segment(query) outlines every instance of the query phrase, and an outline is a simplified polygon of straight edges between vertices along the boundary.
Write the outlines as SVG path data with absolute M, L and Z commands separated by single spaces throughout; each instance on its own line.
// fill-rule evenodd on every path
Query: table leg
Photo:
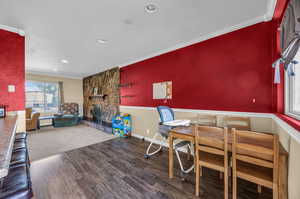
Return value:
M 173 178 L 174 174 L 173 173 L 174 162 L 173 157 L 173 137 L 171 134 L 169 137 L 169 178 Z
M 278 180 L 278 194 L 280 199 L 287 199 L 288 197 L 288 156 L 282 155 L 280 155 L 279 160 L 279 164 L 278 169 L 279 173 Z

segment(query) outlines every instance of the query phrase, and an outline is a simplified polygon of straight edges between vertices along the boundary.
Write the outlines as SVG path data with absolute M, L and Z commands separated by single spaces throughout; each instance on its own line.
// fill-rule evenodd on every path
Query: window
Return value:
M 285 100 L 286 104 L 285 111 L 286 109 L 286 114 L 290 116 L 300 120 L 300 50 L 299 50 L 294 59 L 295 60 L 299 62 L 299 63 L 294 66 L 294 68 L 295 76 L 291 76 L 289 77 L 286 73 L 286 89 L 285 87 L 286 95 L 285 93 L 286 98 Z
M 41 112 L 58 112 L 59 103 L 60 99 L 59 90 L 59 83 L 51 82 L 28 81 L 26 81 L 26 82 L 26 107 L 32 107 L 34 111 Z

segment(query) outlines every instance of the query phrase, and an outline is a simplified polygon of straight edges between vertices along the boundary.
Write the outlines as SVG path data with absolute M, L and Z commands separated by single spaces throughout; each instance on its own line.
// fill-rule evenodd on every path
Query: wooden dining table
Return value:
M 193 130 L 193 126 L 191 125 L 189 126 L 183 127 L 179 127 L 172 129 L 169 133 L 169 178 L 173 178 L 174 176 L 174 159 L 173 154 L 174 150 L 173 145 L 175 139 L 179 139 L 187 141 L 190 141 L 191 143 L 195 143 L 195 134 Z M 279 175 L 278 182 L 279 198 L 283 199 L 287 198 L 288 190 L 288 153 L 284 148 L 280 142 L 279 159 L 278 167 Z M 263 146 L 268 148 L 272 148 L 273 143 L 260 140 L 255 140 L 251 139 L 253 140 L 243 140 L 256 145 L 258 145 Z M 229 131 L 228 134 L 228 150 L 231 151 L 232 149 L 232 143 L 233 137 L 231 131 Z M 200 137 L 201 136 L 210 136 L 208 132 L 198 132 Z M 220 136 L 216 135 L 215 134 L 214 139 L 218 139 L 222 140 L 224 136 L 218 135 Z

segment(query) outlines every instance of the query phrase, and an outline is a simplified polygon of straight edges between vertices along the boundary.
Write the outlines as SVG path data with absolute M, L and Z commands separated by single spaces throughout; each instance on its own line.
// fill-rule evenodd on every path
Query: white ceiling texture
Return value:
M 26 72 L 80 78 L 118 66 L 123 66 L 198 42 L 260 22 L 271 20 L 277 0 L 90 0 L 86 1 L 80 0 L 0 0 L 0 28 L 21 33 L 25 32 L 26 44 Z M 153 13 L 146 12 L 145 7 L 150 4 L 156 5 L 157 10 Z M 96 40 L 105 40 L 102 43 Z M 68 63 L 61 62 L 66 59 Z

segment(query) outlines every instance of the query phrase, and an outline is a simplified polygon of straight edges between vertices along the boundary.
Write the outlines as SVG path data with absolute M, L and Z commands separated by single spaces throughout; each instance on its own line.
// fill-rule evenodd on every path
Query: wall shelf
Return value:
M 89 99 L 98 98 L 104 98 L 104 97 L 109 95 L 104 94 L 100 94 L 98 95 L 93 95 L 89 96 Z

